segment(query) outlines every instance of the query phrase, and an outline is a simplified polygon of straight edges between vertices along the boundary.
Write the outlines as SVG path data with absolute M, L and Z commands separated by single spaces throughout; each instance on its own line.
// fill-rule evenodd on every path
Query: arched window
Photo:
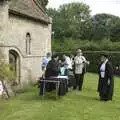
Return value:
M 31 36 L 29 32 L 27 33 L 26 34 L 26 54 L 31 54 Z

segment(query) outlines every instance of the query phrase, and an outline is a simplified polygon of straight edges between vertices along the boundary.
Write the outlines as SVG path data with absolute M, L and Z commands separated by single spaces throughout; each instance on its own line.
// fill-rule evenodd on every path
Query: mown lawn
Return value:
M 76 91 L 70 91 L 66 96 L 62 97 L 55 101 L 54 94 L 50 97 L 50 94 L 48 98 L 47 95 L 43 101 L 38 95 L 38 88 L 32 88 L 24 93 L 19 95 L 16 97 L 9 100 L 0 101 L 0 120 L 120 120 L 120 78 L 115 78 L 115 88 L 113 101 L 107 102 L 103 102 L 99 101 L 99 97 L 97 92 L 96 92 L 98 80 L 98 76 L 97 75 L 88 73 L 85 77 L 84 83 L 84 87 L 82 92 Z

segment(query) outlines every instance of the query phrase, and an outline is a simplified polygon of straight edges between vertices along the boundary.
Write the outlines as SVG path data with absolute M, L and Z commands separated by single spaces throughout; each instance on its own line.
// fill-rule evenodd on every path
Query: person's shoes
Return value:
M 82 91 L 82 88 L 80 88 L 77 90 Z
M 100 98 L 100 102 L 101 101 L 107 102 L 109 100 L 107 99 Z

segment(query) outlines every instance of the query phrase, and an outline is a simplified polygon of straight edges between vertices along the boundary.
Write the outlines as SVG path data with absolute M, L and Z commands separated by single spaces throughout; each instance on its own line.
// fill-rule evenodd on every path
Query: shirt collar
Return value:
M 107 58 L 104 63 L 103 61 L 103 64 L 105 64 L 109 61 L 108 60 Z

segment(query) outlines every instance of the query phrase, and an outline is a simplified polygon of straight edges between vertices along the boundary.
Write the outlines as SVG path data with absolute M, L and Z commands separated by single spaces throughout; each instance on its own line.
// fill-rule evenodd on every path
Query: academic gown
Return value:
M 58 76 L 59 72 L 59 66 L 58 62 L 54 60 L 50 60 L 47 65 L 45 73 L 45 79 L 50 80 L 51 80 L 50 77 L 54 77 L 53 76 L 55 77 Z M 55 84 L 53 83 L 47 82 L 49 83 L 45 83 L 46 89 L 46 91 L 50 92 L 51 91 L 55 90 Z M 43 93 L 43 89 L 44 85 L 42 81 L 40 84 L 40 95 L 44 94 Z
M 59 72 L 59 65 L 57 61 L 53 60 L 49 61 L 48 65 L 47 65 L 45 74 L 45 78 L 48 78 L 49 80 L 49 78 L 54 76 L 54 77 L 58 76 Z M 46 87 L 47 89 L 47 91 L 51 91 L 55 89 L 55 84 L 53 83 L 47 83 Z
M 109 61 L 106 63 L 105 70 L 105 77 L 103 78 L 101 78 L 100 71 L 101 64 L 99 67 L 99 78 L 98 89 L 99 95 L 101 100 L 106 100 L 104 101 L 111 100 L 112 100 L 114 86 L 113 71 L 113 69 L 111 64 Z M 107 81 L 110 80 L 110 83 Z

